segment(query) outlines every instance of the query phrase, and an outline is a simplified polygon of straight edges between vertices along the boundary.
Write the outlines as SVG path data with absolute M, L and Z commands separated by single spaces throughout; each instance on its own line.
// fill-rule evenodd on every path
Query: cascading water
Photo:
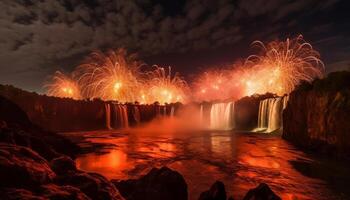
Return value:
M 136 123 L 136 124 L 140 124 L 141 121 L 139 107 L 137 106 L 133 106 L 133 116 Z
M 170 116 L 173 117 L 174 117 L 175 111 L 175 110 L 174 106 L 171 107 Z
M 127 128 L 129 127 L 128 116 L 127 107 L 126 105 L 114 104 L 114 108 L 115 124 L 115 128 Z
M 107 129 L 111 129 L 111 111 L 110 104 L 106 103 L 105 106 L 106 122 L 106 127 Z
M 285 97 L 280 97 L 264 99 L 265 100 L 260 101 L 259 106 L 258 121 L 258 125 L 257 129 L 254 130 L 257 132 L 272 132 L 281 128 L 282 126 L 282 116 L 283 110 L 286 106 L 288 101 L 288 96 L 283 96 Z
M 199 120 L 201 121 L 199 121 L 202 126 L 204 122 L 203 110 L 203 106 L 201 103 L 199 113 Z
M 234 128 L 234 102 L 230 102 L 228 103 L 217 103 L 212 105 L 210 112 L 210 129 L 221 130 L 230 130 Z

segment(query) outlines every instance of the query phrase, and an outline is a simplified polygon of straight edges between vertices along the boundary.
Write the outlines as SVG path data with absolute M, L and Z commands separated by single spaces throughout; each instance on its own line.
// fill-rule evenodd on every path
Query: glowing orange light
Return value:
M 247 58 L 244 63 L 236 63 L 230 68 L 219 70 L 210 70 L 199 75 L 194 84 L 195 90 L 194 96 L 198 100 L 215 100 L 236 99 L 255 94 L 264 94 L 268 92 L 282 95 L 290 92 L 302 81 L 310 82 L 316 78 L 322 77 L 324 73 L 324 66 L 321 60 L 318 52 L 314 50 L 310 44 L 305 42 L 302 36 L 284 41 L 275 41 L 271 42 L 266 45 L 259 41 L 253 42 L 253 45 L 260 47 L 261 51 L 258 55 L 252 55 Z M 202 88 L 207 88 L 208 90 L 204 92 Z
M 145 84 L 147 88 L 148 93 L 147 94 L 147 101 L 151 103 L 157 101 L 161 104 L 170 103 L 174 103 L 178 101 L 186 102 L 186 99 L 182 98 L 187 96 L 189 89 L 187 83 L 176 73 L 173 77 L 171 74 L 171 69 L 169 66 L 168 70 L 162 67 L 154 66 L 156 70 L 150 71 L 152 72 L 147 73 L 148 77 L 147 81 Z
M 49 96 L 53 96 L 70 98 L 77 99 L 81 99 L 79 88 L 77 84 L 74 80 L 69 77 L 58 71 L 57 71 L 52 78 L 51 82 L 45 85 L 46 90 L 47 88 L 47 93 Z
M 139 92 L 142 87 L 140 80 L 141 72 L 140 74 L 139 67 L 141 66 L 141 62 L 137 61 L 134 55 L 128 55 L 124 49 L 119 49 L 115 51 L 109 51 L 108 53 L 104 54 L 100 52 L 94 52 L 86 59 L 84 63 L 79 66 L 74 73 L 82 89 L 82 94 L 87 98 L 100 98 L 104 100 L 116 100 L 122 102 L 130 102 L 139 101 Z

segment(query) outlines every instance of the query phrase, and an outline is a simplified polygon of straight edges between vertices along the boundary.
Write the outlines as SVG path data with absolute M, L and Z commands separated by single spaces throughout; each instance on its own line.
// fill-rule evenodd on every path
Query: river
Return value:
M 233 196 L 236 199 L 242 199 L 247 191 L 262 182 L 266 183 L 279 195 L 284 199 L 350 199 L 349 192 L 346 185 L 349 181 L 348 165 L 327 159 L 313 156 L 298 149 L 284 140 L 278 135 L 250 133 L 239 133 L 232 131 L 196 131 L 176 133 L 165 131 L 158 133 L 135 131 L 131 129 L 122 131 L 103 131 L 68 133 L 64 134 L 80 145 L 85 152 L 76 158 L 77 168 L 88 171 L 100 173 L 110 179 L 123 179 L 136 178 L 146 173 L 153 167 L 167 166 L 181 173 L 187 182 L 189 191 L 189 199 L 197 199 L 202 191 L 207 190 L 217 179 L 224 182 L 229 196 Z

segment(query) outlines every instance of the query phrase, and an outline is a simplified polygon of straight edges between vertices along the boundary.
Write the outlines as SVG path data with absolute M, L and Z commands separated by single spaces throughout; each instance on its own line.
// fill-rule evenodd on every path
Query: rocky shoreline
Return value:
M 108 180 L 104 177 L 96 173 L 90 173 L 77 169 L 74 161 L 74 157 L 79 151 L 79 147 L 63 137 L 52 132 L 45 131 L 31 123 L 26 114 L 15 104 L 3 97 L 0 97 L 0 193 L 1 199 L 68 199 L 75 199 L 84 200 L 88 199 L 141 200 L 171 199 L 184 200 L 188 199 L 187 183 L 181 174 L 166 167 L 158 169 L 154 168 L 149 173 L 142 177 L 134 180 Z M 220 182 L 216 182 L 209 190 L 197 195 L 199 200 L 227 200 L 225 186 Z M 277 195 L 272 192 L 266 184 L 261 184 L 256 188 L 249 190 L 243 200 L 264 199 L 280 199 Z

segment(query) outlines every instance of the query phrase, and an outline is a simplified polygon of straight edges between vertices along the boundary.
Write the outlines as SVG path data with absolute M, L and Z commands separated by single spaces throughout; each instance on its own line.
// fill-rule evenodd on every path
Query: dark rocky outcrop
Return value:
M 187 185 L 184 179 L 181 174 L 166 167 L 162 167 L 161 169 L 153 168 L 149 173 L 142 177 L 138 179 L 125 180 L 119 181 L 116 180 L 112 181 L 124 197 L 125 199 L 130 200 L 155 200 L 159 199 L 176 200 L 188 200 Z
M 73 199 L 78 200 L 88 200 L 92 199 L 90 198 L 80 190 L 79 189 L 68 185 L 62 186 L 60 186 L 52 184 L 46 184 L 48 185 L 43 185 L 38 189 L 38 193 L 43 197 L 50 199 L 69 200 Z
M 73 157 L 79 150 L 78 146 L 74 144 L 70 141 L 62 136 L 57 134 L 53 132 L 45 131 L 39 127 L 31 123 L 26 114 L 15 104 L 6 98 L 1 96 L 0 97 L 0 122 L 1 126 L 0 133 L 0 142 L 3 142 L 28 147 L 39 153 L 40 155 L 49 160 L 60 155 L 60 154 L 64 154 Z
M 350 108 L 350 72 L 336 72 L 328 75 L 328 77 L 321 80 L 316 80 L 311 84 L 306 83 L 301 85 L 294 91 L 290 95 L 288 104 L 283 114 L 283 138 L 299 146 L 317 150 L 319 152 L 323 152 L 332 155 L 349 158 L 350 156 Z
M 64 186 L 65 185 L 69 185 L 79 189 L 92 199 L 97 200 L 114 200 L 123 199 L 119 192 L 113 184 L 104 177 L 96 173 L 88 173 L 81 171 L 75 171 L 59 176 L 57 176 L 54 182 L 58 185 Z
M 10 144 L 0 143 L 0 186 L 5 187 L 31 187 L 44 184 L 51 182 L 56 175 L 51 169 L 47 161 L 38 154 L 30 149 L 25 147 L 12 145 Z
M 259 186 L 253 189 L 250 189 L 243 199 L 244 200 L 280 200 L 282 199 L 278 196 L 271 190 L 267 184 L 263 183 L 262 182 Z
M 202 192 L 200 195 L 199 200 L 226 200 L 226 192 L 225 187 L 223 183 L 219 181 L 216 181 L 211 187 L 208 191 Z
M 101 175 L 93 173 L 87 173 L 76 169 L 75 163 L 69 158 L 65 156 L 53 159 L 50 164 L 38 154 L 30 149 L 29 148 L 10 144 L 0 143 L 0 192 L 2 199 L 42 199 L 43 196 L 47 199 L 71 199 L 122 200 L 123 198 L 113 184 Z M 21 191 L 24 194 L 17 194 L 17 192 Z
M 59 175 L 64 175 L 73 172 L 77 171 L 77 169 L 75 163 L 70 157 L 66 156 L 61 156 L 56 158 L 55 158 L 50 162 L 50 166 L 55 173 Z
M 52 132 L 44 131 L 30 122 L 23 111 L 16 105 L 7 99 L 0 96 L 0 120 L 1 124 L 0 133 L 0 195 L 1 199 L 60 199 L 64 200 L 77 199 L 81 200 L 90 199 L 122 200 L 123 198 L 112 183 L 102 176 L 94 173 L 87 173 L 76 169 L 75 163 L 69 155 L 74 156 L 77 152 L 74 145 L 62 136 L 56 134 Z M 50 164 L 47 160 L 51 160 Z

